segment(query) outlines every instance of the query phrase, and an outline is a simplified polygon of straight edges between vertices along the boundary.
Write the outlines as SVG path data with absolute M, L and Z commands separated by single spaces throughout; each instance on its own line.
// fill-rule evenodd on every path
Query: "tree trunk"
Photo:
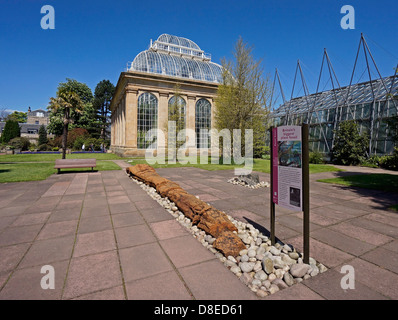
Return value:
M 65 159 L 66 155 L 67 141 L 68 130 L 69 118 L 69 108 L 65 108 L 65 113 L 63 130 L 62 147 L 62 159 Z

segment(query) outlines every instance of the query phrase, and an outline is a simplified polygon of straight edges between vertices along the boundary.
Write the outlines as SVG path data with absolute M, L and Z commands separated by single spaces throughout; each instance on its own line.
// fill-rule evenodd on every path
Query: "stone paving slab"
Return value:
M 177 299 L 219 299 L 232 300 L 259 299 L 251 291 L 166 211 L 121 171 L 71 173 L 53 175 L 44 181 L 0 184 L 0 299 Z M 343 187 L 315 182 L 321 178 L 329 178 L 341 173 L 311 174 L 311 255 L 330 269 L 326 272 L 265 298 L 271 299 L 397 299 L 398 267 L 398 215 L 385 209 L 397 199 L 397 194 Z M 253 190 L 225 182 L 234 175 L 232 170 L 208 171 L 196 168 L 166 168 L 156 170 L 161 174 L 186 187 L 188 191 L 242 221 L 249 222 L 265 234 L 269 234 L 269 188 Z M 302 214 L 277 207 L 276 234 L 278 239 L 302 250 Z M 340 271 L 345 264 L 353 266 L 356 272 L 356 290 L 343 290 L 340 285 L 343 275 Z M 55 290 L 43 290 L 40 285 L 43 274 L 39 272 L 43 265 L 52 265 L 55 271 Z M 269 175 L 259 172 L 260 180 L 269 181 Z M 120 167 L 129 166 L 125 161 L 118 160 Z

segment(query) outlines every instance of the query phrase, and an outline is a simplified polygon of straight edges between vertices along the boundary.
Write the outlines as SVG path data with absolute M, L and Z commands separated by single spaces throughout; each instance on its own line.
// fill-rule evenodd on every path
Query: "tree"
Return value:
M 84 128 L 88 130 L 90 134 L 98 131 L 96 121 L 96 113 L 92 105 L 93 101 L 93 96 L 90 88 L 85 84 L 72 79 L 67 78 L 67 82 L 61 83 L 58 85 L 57 92 L 74 92 L 78 96 L 82 103 L 82 107 L 78 111 L 70 110 L 69 118 L 70 118 L 68 130 L 75 128 Z M 48 109 L 51 111 L 49 116 L 50 120 L 47 128 L 48 132 L 55 134 L 56 136 L 60 136 L 63 134 L 64 126 L 64 112 L 63 108 L 52 108 L 51 103 Z
M 8 110 L 9 109 L 3 108 L 1 108 L 0 111 L 0 121 L 6 121 L 7 118 L 10 113 Z
M 176 135 L 182 130 L 186 129 L 186 101 L 182 98 L 180 89 L 180 85 L 181 84 L 177 83 L 174 88 L 174 95 L 170 98 L 168 108 L 168 121 L 172 121 L 174 123 Z M 177 149 L 181 147 L 186 141 L 179 141 L 176 136 L 175 141 L 171 141 L 171 143 L 168 143 L 168 148 Z M 168 123 L 166 127 L 166 133 L 168 130 Z M 174 151 L 171 153 L 174 155 Z
M 66 78 L 67 81 L 59 84 L 57 90 L 65 92 L 68 91 L 76 93 L 79 97 L 83 104 L 90 103 L 92 103 L 94 98 L 91 90 L 86 84 L 70 78 Z
M 20 137 L 20 128 L 18 122 L 13 120 L 7 120 L 1 137 L 1 141 L 4 143 L 7 143 L 12 139 L 16 137 Z
M 106 130 L 110 123 L 109 115 L 111 110 L 109 109 L 111 101 L 115 91 L 115 86 L 108 80 L 103 80 L 97 84 L 95 89 L 94 94 L 93 106 L 97 114 L 97 117 L 100 124 L 100 135 L 102 139 L 106 139 Z
M 57 96 L 54 98 L 50 98 L 50 104 L 49 108 L 54 112 L 62 111 L 64 115 L 63 122 L 62 145 L 63 152 L 62 155 L 62 159 L 65 159 L 67 145 L 67 141 L 68 131 L 70 119 L 70 115 L 72 112 L 77 113 L 81 112 L 84 106 L 83 102 L 77 93 L 73 91 L 69 91 L 69 89 L 61 86 L 62 87 L 58 87 Z
M 38 144 L 39 146 L 45 144 L 49 143 L 48 142 L 47 136 L 47 132 L 45 126 L 43 125 L 41 125 L 39 129 L 39 130 L 38 134 L 39 132 Z
M 7 118 L 9 120 L 13 120 L 19 123 L 26 123 L 27 121 L 27 113 L 25 112 L 14 111 L 14 112 L 8 115 Z
M 252 54 L 252 48 L 240 37 L 236 43 L 233 54 L 234 61 L 222 60 L 223 72 L 222 78 L 223 78 L 222 84 L 219 86 L 215 103 L 216 108 L 215 113 L 216 126 L 218 130 L 229 129 L 231 133 L 233 129 L 241 129 L 241 151 L 243 155 L 245 148 L 245 138 L 244 140 L 245 129 L 253 129 L 253 144 L 254 148 L 261 148 L 265 146 L 266 123 L 268 112 L 269 114 L 267 103 L 271 92 L 269 84 L 269 76 L 264 74 L 261 64 L 261 60 L 256 61 Z
M 335 141 L 332 152 L 333 160 L 336 164 L 351 165 L 357 165 L 363 161 L 365 157 L 369 143 L 369 138 L 367 133 L 360 134 L 359 129 L 357 122 L 353 120 L 345 121 L 340 123 L 338 128 L 335 132 Z

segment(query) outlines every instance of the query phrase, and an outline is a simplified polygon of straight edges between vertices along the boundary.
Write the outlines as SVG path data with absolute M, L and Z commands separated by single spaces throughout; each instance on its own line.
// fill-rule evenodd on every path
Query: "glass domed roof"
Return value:
M 150 48 L 138 54 L 131 64 L 129 71 L 137 71 L 164 75 L 212 82 L 221 83 L 222 79 L 222 67 L 215 63 L 211 62 L 211 55 L 204 53 L 197 44 L 190 40 L 185 38 L 170 35 L 166 34 L 162 34 L 153 44 L 151 40 Z
M 159 42 L 167 43 L 189 48 L 200 50 L 199 46 L 197 44 L 190 40 L 185 38 L 171 35 L 165 34 L 161 34 L 157 40 Z

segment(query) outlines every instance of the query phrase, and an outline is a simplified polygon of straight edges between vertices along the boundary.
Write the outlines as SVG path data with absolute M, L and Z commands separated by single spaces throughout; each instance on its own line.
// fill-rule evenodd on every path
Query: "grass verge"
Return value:
M 389 207 L 390 210 L 398 212 L 398 203 L 397 205 L 393 205 Z
M 16 155 L 0 155 L 0 183 L 9 182 L 28 181 L 43 180 L 57 171 L 53 168 L 55 160 L 62 157 L 58 154 L 18 154 Z M 83 154 L 71 154 L 67 155 L 67 159 L 74 159 L 93 158 L 97 160 L 97 170 L 101 171 L 106 170 L 117 170 L 121 168 L 113 162 L 104 160 L 128 160 L 128 158 L 122 158 L 113 154 L 89 153 Z M 197 158 L 197 164 L 192 164 L 191 161 L 186 164 L 172 164 L 158 164 L 154 164 L 153 168 L 192 167 L 200 168 L 211 171 L 218 170 L 231 170 L 235 168 L 242 168 L 244 165 L 228 164 L 212 164 L 210 159 L 207 164 L 200 164 L 200 158 Z M 254 171 L 270 173 L 270 161 L 263 159 L 254 159 L 253 168 Z M 328 171 L 342 171 L 330 165 L 320 165 L 310 164 L 310 173 L 316 173 Z M 131 165 L 142 163 L 147 163 L 146 159 L 142 158 L 130 158 Z M 85 171 L 86 167 L 81 169 L 71 169 L 68 171 Z M 61 171 L 68 172 L 65 169 Z
M 37 181 L 45 179 L 58 171 L 54 167 L 54 163 L 39 163 L 4 163 L 0 164 L 0 183 L 12 182 L 33 181 Z M 120 170 L 121 168 L 112 161 L 97 161 L 97 165 L 95 169 L 99 171 L 110 170 Z M 70 172 L 85 171 L 89 172 L 92 170 L 89 168 L 78 168 L 74 169 L 62 169 L 60 174 Z
M 200 164 L 200 159 L 198 158 L 196 162 L 199 162 L 196 164 L 191 163 L 183 164 L 178 163 L 174 164 L 168 164 L 166 160 L 166 164 L 158 164 L 150 165 L 156 168 L 164 168 L 187 167 L 194 167 L 203 169 L 211 171 L 216 170 L 231 170 L 235 168 L 243 168 L 243 165 L 229 164 L 211 164 L 210 160 L 205 164 Z M 263 172 L 266 173 L 270 173 L 270 160 L 260 159 L 254 159 L 253 166 L 253 171 Z M 335 171 L 344 171 L 333 166 L 328 165 L 324 165 L 310 164 L 310 173 L 315 173 Z M 140 158 L 134 158 L 130 160 L 130 164 L 133 165 L 138 164 L 147 163 L 146 159 Z
M 376 190 L 396 192 L 398 193 L 398 175 L 382 174 L 366 174 L 364 175 L 354 175 L 350 176 L 327 179 L 321 179 L 316 181 L 322 182 L 336 184 L 353 187 L 357 187 Z
M 62 154 L 16 154 L 14 155 L 0 155 L 0 163 L 3 162 L 53 162 L 57 159 L 62 159 Z M 109 160 L 114 160 L 125 159 L 127 158 L 122 158 L 114 154 L 110 153 L 86 153 L 82 154 L 78 153 L 79 154 L 67 154 L 66 157 L 68 159 L 86 159 Z

